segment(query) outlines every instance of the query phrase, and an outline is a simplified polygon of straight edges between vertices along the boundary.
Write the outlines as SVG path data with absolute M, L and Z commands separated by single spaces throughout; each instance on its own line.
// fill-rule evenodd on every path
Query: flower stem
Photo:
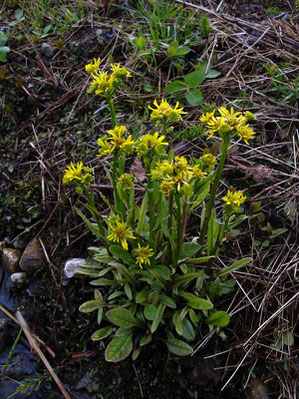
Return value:
M 206 210 L 205 216 L 203 224 L 200 235 L 199 242 L 202 246 L 203 244 L 206 236 L 208 225 L 214 205 L 215 200 L 220 181 L 224 164 L 227 154 L 230 141 L 227 137 L 224 137 L 222 144 L 223 145 L 220 160 L 215 173 L 215 176 L 210 195 Z
M 173 266 L 175 267 L 177 266 L 181 250 L 182 241 L 183 233 L 183 229 L 182 212 L 181 201 L 179 196 L 178 193 L 175 197 L 177 212 L 176 218 L 177 220 L 177 237 L 176 250 L 174 255 Z
M 109 95 L 108 97 L 107 95 L 107 101 L 109 106 L 111 117 L 112 129 L 114 129 L 117 124 L 114 103 L 112 96 L 113 95 Z

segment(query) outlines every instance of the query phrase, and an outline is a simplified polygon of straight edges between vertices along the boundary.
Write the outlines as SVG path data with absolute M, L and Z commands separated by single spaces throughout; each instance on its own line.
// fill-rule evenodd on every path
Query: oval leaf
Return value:
M 190 105 L 195 106 L 201 105 L 203 96 L 199 89 L 190 89 L 185 95 L 186 99 Z
M 170 94 L 174 93 L 178 91 L 186 90 L 187 88 L 187 86 L 182 82 L 178 80 L 177 80 L 170 83 L 165 87 L 164 92 Z
M 152 304 L 146 304 L 144 310 L 144 315 L 146 319 L 152 321 L 156 319 L 157 317 L 158 312 L 156 307 Z
M 121 260 L 128 263 L 135 263 L 135 261 L 129 253 L 119 245 L 111 245 L 109 249 L 112 254 Z
M 181 259 L 189 258 L 196 254 L 200 249 L 201 248 L 200 244 L 199 244 L 195 242 L 184 242 L 181 247 L 180 258 Z
M 98 341 L 103 339 L 111 334 L 114 330 L 114 328 L 110 326 L 109 326 L 99 329 L 92 334 L 91 339 L 94 341 Z
M 209 324 L 215 326 L 219 326 L 224 327 L 228 325 L 230 321 L 230 317 L 229 314 L 224 311 L 217 311 L 211 315 L 206 321 Z
M 185 83 L 190 87 L 196 87 L 200 85 L 203 81 L 205 78 L 205 71 L 203 70 L 198 70 L 200 71 L 195 71 L 189 74 L 184 77 Z
M 104 306 L 104 304 L 99 300 L 92 300 L 84 303 L 79 307 L 79 311 L 85 313 L 89 313 L 98 309 Z
M 111 310 L 106 313 L 106 316 L 109 321 L 115 325 L 123 328 L 140 327 L 140 323 L 139 322 L 129 310 L 124 308 L 119 307 Z
M 193 351 L 192 347 L 185 342 L 175 338 L 170 338 L 164 341 L 166 344 L 168 348 L 169 352 L 170 352 L 178 356 L 185 356 L 190 355 L 194 352 Z
M 119 336 L 113 338 L 107 347 L 105 353 L 105 357 L 106 361 L 111 362 L 118 362 L 128 357 L 132 350 L 133 346 L 132 334 L 131 332 L 127 335 Z

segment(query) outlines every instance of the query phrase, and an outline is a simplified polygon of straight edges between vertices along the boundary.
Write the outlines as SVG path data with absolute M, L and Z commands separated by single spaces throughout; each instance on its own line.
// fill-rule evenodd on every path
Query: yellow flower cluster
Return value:
M 126 191 L 130 191 L 133 189 L 134 185 L 134 176 L 131 174 L 125 173 L 120 176 L 118 184 L 122 189 L 122 190 Z
M 135 143 L 135 147 L 137 154 L 139 157 L 143 157 L 149 154 L 149 153 L 153 153 L 161 157 L 164 153 L 164 146 L 168 146 L 168 142 L 164 142 L 165 136 L 163 135 L 162 134 L 159 138 L 159 132 L 155 132 L 154 134 L 146 134 L 140 137 L 140 139 Z
M 115 83 L 117 83 L 124 78 L 132 76 L 130 72 L 125 68 L 120 66 L 120 64 L 111 64 L 110 69 L 113 72 L 110 74 L 99 69 L 100 63 L 100 58 L 94 59 L 94 61 L 86 65 L 85 66 L 85 70 L 90 73 L 93 79 L 89 88 L 88 93 L 94 93 L 98 95 L 105 95 L 105 93 L 110 92 L 115 87 Z
M 135 239 L 137 238 L 132 235 L 132 231 L 131 229 L 127 227 L 127 223 L 126 222 L 122 222 L 116 221 L 115 224 L 110 223 L 109 226 L 111 230 L 111 233 L 107 236 L 107 240 L 120 243 L 125 250 L 128 250 L 128 246 L 127 239 Z
M 143 266 L 143 264 L 147 264 L 150 265 L 150 258 L 154 255 L 154 251 L 148 245 L 145 247 L 141 247 L 139 243 L 138 244 L 137 257 L 136 262 L 142 270 Z
M 254 138 L 255 133 L 249 126 L 247 122 L 252 121 L 255 117 L 251 112 L 247 111 L 243 116 L 241 112 L 234 112 L 233 107 L 229 110 L 224 107 L 220 107 L 218 111 L 220 116 L 215 116 L 216 109 L 209 113 L 204 114 L 200 117 L 200 121 L 206 124 L 208 129 L 207 131 L 210 139 L 216 132 L 221 136 L 228 133 L 232 132 L 232 137 L 236 134 L 248 144 L 249 144 L 248 140 L 250 140 Z
M 244 203 L 246 199 L 246 196 L 244 196 L 242 191 L 240 191 L 228 190 L 226 196 L 225 195 L 222 199 L 226 204 L 227 206 L 235 208 L 234 209 L 234 211 L 238 211 L 240 205 Z
M 82 162 L 77 163 L 77 165 L 74 165 L 72 161 L 70 165 L 71 166 L 68 166 L 63 177 L 63 184 L 68 184 L 72 182 L 78 183 L 82 183 L 87 185 L 91 183 L 92 183 L 93 179 L 92 173 L 92 169 L 85 167 L 84 167 Z
M 131 135 L 125 138 L 124 136 L 127 130 L 125 126 L 122 125 L 114 127 L 116 128 L 107 131 L 108 135 L 98 139 L 97 142 L 99 146 L 99 154 L 96 156 L 104 156 L 112 153 L 116 150 L 120 150 L 128 154 L 132 154 L 134 147 L 134 142 Z
M 207 173 L 202 171 L 198 165 L 190 166 L 186 158 L 182 156 L 178 156 L 174 158 L 174 161 L 165 161 L 157 162 L 156 167 L 152 169 L 151 174 L 153 180 L 161 180 L 160 189 L 163 194 L 168 195 L 176 188 L 179 192 L 183 187 L 183 193 L 187 196 L 192 194 L 192 188 L 189 182 L 195 177 L 200 179 L 204 177 Z
M 156 108 L 149 106 L 147 107 L 152 111 L 151 114 L 151 119 L 157 121 L 163 121 L 176 122 L 182 120 L 182 115 L 187 113 L 183 111 L 183 108 L 179 108 L 179 102 L 177 102 L 174 108 L 169 105 L 167 101 L 168 100 L 162 99 L 161 103 L 159 105 L 157 101 L 158 100 L 154 100 L 153 104 Z

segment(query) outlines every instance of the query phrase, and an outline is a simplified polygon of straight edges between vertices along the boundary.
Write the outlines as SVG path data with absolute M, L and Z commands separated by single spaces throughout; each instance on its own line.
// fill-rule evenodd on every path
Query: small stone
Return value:
M 52 46 L 44 42 L 43 44 L 42 42 L 41 49 L 41 55 L 46 57 L 47 58 L 52 58 L 54 54 L 54 50 Z
M 74 258 L 67 261 L 66 262 L 64 268 L 64 272 L 65 276 L 69 279 L 72 278 L 76 275 L 76 271 L 80 268 L 81 264 L 85 262 L 85 259 L 81 258 Z
M 13 248 L 18 249 L 24 250 L 26 246 L 27 245 L 25 241 L 22 240 L 17 238 L 17 239 L 12 240 L 12 242 Z
M 20 261 L 20 267 L 21 271 L 26 272 L 29 274 L 32 274 L 38 270 L 42 266 L 43 262 L 43 251 L 39 241 L 37 238 L 34 238 L 27 246 L 24 251 Z
M 21 252 L 18 250 L 10 248 L 3 248 L 2 252 L 1 261 L 3 268 L 10 274 L 16 273 L 20 271 L 19 262 L 19 261 L 21 257 Z
M 11 274 L 11 279 L 13 283 L 17 285 L 21 285 L 25 283 L 27 279 L 27 273 L 25 272 L 19 272 Z
M 104 43 L 105 35 L 102 29 L 97 29 L 96 32 L 96 37 L 99 43 L 99 44 L 103 44 Z

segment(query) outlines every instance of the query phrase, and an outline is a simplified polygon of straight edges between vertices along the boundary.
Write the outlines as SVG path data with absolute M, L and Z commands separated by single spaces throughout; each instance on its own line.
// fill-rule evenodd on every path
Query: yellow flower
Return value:
M 130 174 L 122 174 L 119 179 L 119 184 L 124 191 L 130 191 L 133 189 L 134 185 L 134 176 Z
M 100 148 L 99 149 L 99 154 L 96 156 L 104 156 L 112 153 L 114 149 L 114 148 L 108 141 L 108 140 L 107 136 L 102 137 L 104 138 L 99 138 L 97 141 L 98 144 Z
M 175 161 L 174 168 L 175 173 L 179 176 L 181 176 L 186 175 L 191 168 L 188 166 L 188 162 L 186 158 L 182 156 L 178 156 L 173 160 Z
M 81 181 L 82 177 L 83 162 L 81 162 L 77 163 L 77 166 L 74 165 L 72 161 L 70 165 L 66 170 L 65 168 L 65 173 L 63 177 L 63 183 L 66 184 L 67 184 L 73 181 L 74 180 Z
M 111 90 L 115 81 L 115 78 L 112 73 L 112 75 L 108 75 L 108 74 L 109 73 L 100 71 L 96 73 L 92 73 L 93 79 L 89 91 L 91 93 L 95 92 L 95 94 L 100 95 L 107 92 L 107 91 Z
M 175 184 L 176 183 L 172 180 L 165 180 L 161 183 L 160 187 L 161 193 L 165 195 L 169 195 L 171 192 Z
M 246 198 L 246 196 L 244 196 L 242 191 L 239 190 L 239 191 L 228 190 L 227 195 L 221 199 L 226 202 L 226 205 L 235 205 L 238 207 L 243 203 L 245 202 Z
M 213 154 L 209 153 L 202 155 L 202 158 L 205 164 L 208 165 L 208 166 L 213 168 L 216 164 L 217 163 L 216 158 Z
M 75 166 L 72 161 L 70 165 L 66 170 L 65 168 L 65 173 L 63 177 L 63 184 L 67 184 L 73 181 L 78 183 L 89 184 L 93 181 L 92 170 L 92 169 L 85 167 L 84 167 L 82 162 L 77 163 L 77 166 Z M 85 172 L 83 175 L 83 171 Z
M 177 108 L 179 107 L 179 103 L 178 101 L 173 109 L 164 98 L 163 100 L 162 98 L 160 106 L 157 101 L 155 99 L 153 103 L 156 108 L 157 109 L 150 107 L 152 106 L 148 106 L 149 109 L 152 110 L 151 117 L 152 120 L 157 120 L 168 119 L 172 122 L 175 122 L 179 120 L 182 120 L 182 114 L 188 114 L 182 110 L 184 109 L 182 108 Z
M 200 117 L 200 121 L 204 123 L 206 123 L 213 119 L 215 111 L 214 109 L 212 112 L 204 114 Z
M 157 162 L 155 168 L 154 167 L 151 171 L 151 175 L 153 180 L 160 180 L 163 178 L 165 178 L 172 177 L 174 172 L 173 164 L 172 160 L 171 162 L 167 161 L 163 161 L 161 162 Z
M 242 125 L 238 127 L 237 128 L 237 132 L 239 137 L 244 140 L 247 145 L 249 145 L 248 139 L 249 140 L 254 139 L 255 133 L 249 126 L 250 125 Z
M 116 64 L 111 63 L 111 69 L 115 78 L 117 79 L 121 79 L 127 77 L 132 77 L 131 73 L 125 68 L 124 67 L 120 67 L 120 63 Z
M 192 169 L 193 174 L 198 178 L 200 179 L 204 177 L 206 174 L 207 176 L 207 173 L 202 171 L 199 167 L 198 165 L 194 165 Z
M 224 118 L 222 117 L 212 117 L 207 123 L 208 128 L 209 128 L 207 132 L 209 135 L 208 139 L 209 138 L 211 138 L 216 132 L 221 130 L 226 124 L 226 122 Z
M 100 63 L 100 58 L 96 59 L 93 60 L 95 61 L 90 63 L 86 65 L 85 66 L 85 70 L 89 73 L 96 73 L 99 67 Z
M 229 112 L 225 107 L 220 107 L 218 111 L 219 111 L 220 115 L 224 118 L 226 122 L 232 129 L 236 129 L 240 124 L 240 120 L 241 112 L 234 112 L 234 110 L 232 106 Z
M 139 243 L 138 242 L 137 258 L 136 262 L 142 270 L 143 266 L 141 265 L 146 264 L 150 265 L 150 259 L 148 259 L 154 255 L 154 251 L 148 245 L 145 247 L 141 247 Z
M 125 250 L 128 250 L 128 246 L 127 239 L 137 239 L 132 235 L 132 231 L 131 229 L 127 227 L 127 223 L 125 222 L 116 222 L 116 226 L 111 225 L 110 223 L 111 233 L 106 238 L 110 241 L 116 242 L 120 242 L 122 246 Z
M 146 134 L 142 136 L 138 142 L 136 142 L 135 146 L 137 151 L 137 155 L 141 157 L 146 155 L 149 151 L 153 150 L 157 155 L 161 155 L 164 151 L 163 146 L 167 146 L 168 142 L 163 141 L 166 137 L 163 135 L 159 137 L 159 132 L 155 132 L 154 134 Z

